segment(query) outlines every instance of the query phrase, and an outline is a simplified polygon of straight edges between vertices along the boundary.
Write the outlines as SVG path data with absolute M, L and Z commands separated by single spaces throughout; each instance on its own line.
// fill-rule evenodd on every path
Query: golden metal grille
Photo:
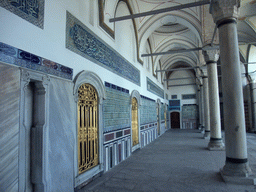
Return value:
M 132 134 L 133 142 L 133 146 L 137 145 L 139 142 L 138 124 L 138 106 L 136 98 L 132 98 Z
M 99 161 L 98 148 L 98 98 L 97 93 L 94 87 L 89 84 L 84 84 L 79 87 L 78 94 L 79 99 L 78 102 L 78 160 L 79 174 L 84 172 L 93 167 L 97 166 Z

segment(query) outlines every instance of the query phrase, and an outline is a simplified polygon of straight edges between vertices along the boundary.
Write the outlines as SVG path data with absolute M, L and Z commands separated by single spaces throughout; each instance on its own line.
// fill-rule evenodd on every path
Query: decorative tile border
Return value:
M 0 42 L 0 61 L 4 62 L 5 63 L 12 64 L 17 66 L 26 68 L 41 72 L 52 75 L 60 77 L 67 79 L 72 80 L 73 76 L 73 69 L 66 67 L 62 65 L 46 59 L 32 54 L 28 52 L 16 48 Z
M 127 93 L 129 94 L 129 90 L 126 89 L 115 85 L 107 82 L 105 82 L 105 86 L 111 88 L 122 92 Z
M 104 143 L 114 142 L 112 141 L 117 140 L 119 140 L 120 139 L 131 135 L 131 128 L 125 128 L 127 129 L 119 130 L 115 131 L 106 133 L 104 135 Z
M 147 90 L 164 99 L 164 90 L 162 89 L 147 77 Z
M 145 96 L 141 95 L 141 98 L 151 101 L 155 101 L 154 102 L 156 101 L 152 99 Z
M 20 17 L 37 26 L 43 29 L 44 25 L 44 5 L 45 1 L 43 0 L 32 0 L 34 1 L 28 0 L 1 0 L 0 2 L 0 6 L 15 14 Z
M 145 124 L 140 126 L 140 130 L 144 130 L 153 128 L 157 126 L 157 122 L 153 123 L 151 123 Z
M 140 71 L 125 59 L 117 52 L 106 44 L 90 30 L 81 22 L 68 12 L 67 12 L 66 35 L 66 48 L 82 56 L 83 57 L 88 59 L 103 67 L 132 82 L 140 86 Z

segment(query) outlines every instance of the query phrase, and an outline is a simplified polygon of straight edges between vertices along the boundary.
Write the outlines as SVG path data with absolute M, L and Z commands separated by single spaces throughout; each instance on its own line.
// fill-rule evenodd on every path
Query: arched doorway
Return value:
M 80 86 L 78 90 L 78 162 L 79 174 L 80 174 L 98 165 L 99 163 L 99 152 L 98 129 L 98 95 L 96 89 L 92 85 L 84 83 Z
M 180 113 L 178 112 L 172 112 L 170 113 L 171 123 L 171 128 L 176 129 L 180 129 Z
M 135 145 L 139 144 L 139 134 L 138 119 L 138 103 L 136 98 L 134 96 L 132 99 L 132 142 L 134 147 Z

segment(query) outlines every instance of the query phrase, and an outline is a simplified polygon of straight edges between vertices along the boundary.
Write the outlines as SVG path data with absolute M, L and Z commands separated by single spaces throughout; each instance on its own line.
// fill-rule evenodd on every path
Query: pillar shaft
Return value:
M 203 129 L 205 127 L 204 114 L 204 92 L 203 85 L 199 86 L 201 87 L 200 95 L 201 109 L 201 115 L 202 123 L 201 121 L 202 127 Z
M 245 127 L 244 106 L 241 74 L 239 56 L 238 41 L 237 34 L 237 30 L 236 23 L 229 23 L 220 26 L 219 29 L 220 46 L 221 54 L 222 83 L 223 89 L 223 96 L 224 118 L 224 124 L 226 132 L 226 154 L 227 160 L 238 159 L 242 161 L 247 161 L 247 153 L 246 136 Z
M 210 122 L 211 138 L 214 139 L 220 139 L 221 137 L 221 130 L 220 113 L 219 94 L 218 86 L 217 71 L 217 63 L 215 62 L 211 62 L 207 64 L 208 75 L 209 93 L 209 98 L 210 116 Z
M 211 150 L 224 150 L 224 145 L 222 141 L 221 130 L 220 108 L 219 97 L 218 79 L 217 66 L 217 61 L 219 57 L 219 50 L 211 50 L 203 49 L 203 53 L 207 65 L 208 81 L 209 100 L 210 120 L 210 126 L 211 136 L 210 141 L 208 145 L 208 149 Z M 206 45 L 204 48 L 207 47 Z
M 228 177 L 247 177 L 251 172 L 247 159 L 247 152 L 246 137 L 245 122 L 243 98 L 243 94 L 241 76 L 238 41 L 236 20 L 238 17 L 238 8 L 240 5 L 240 0 L 212 0 L 210 10 L 213 16 L 213 18 L 219 30 L 220 57 L 222 73 L 222 84 L 224 115 L 225 136 L 226 154 L 226 163 L 221 172 L 224 179 Z
M 209 100 L 208 83 L 208 77 L 203 77 L 203 84 L 204 100 L 204 120 L 205 132 L 204 137 L 210 137 L 210 119 L 209 104 Z

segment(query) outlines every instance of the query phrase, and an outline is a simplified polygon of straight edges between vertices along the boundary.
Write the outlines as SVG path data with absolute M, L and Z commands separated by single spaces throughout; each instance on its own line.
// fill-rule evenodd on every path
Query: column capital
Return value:
M 238 17 L 238 12 L 240 5 L 240 0 L 212 0 L 210 6 L 210 13 L 212 14 L 214 22 L 218 25 L 221 21 L 228 19 L 235 19 L 235 21 Z
M 202 52 L 203 53 L 206 64 L 211 63 L 217 63 L 217 60 L 218 62 L 220 52 L 219 49 L 209 49 L 212 48 L 208 45 L 206 46 L 204 46 Z

